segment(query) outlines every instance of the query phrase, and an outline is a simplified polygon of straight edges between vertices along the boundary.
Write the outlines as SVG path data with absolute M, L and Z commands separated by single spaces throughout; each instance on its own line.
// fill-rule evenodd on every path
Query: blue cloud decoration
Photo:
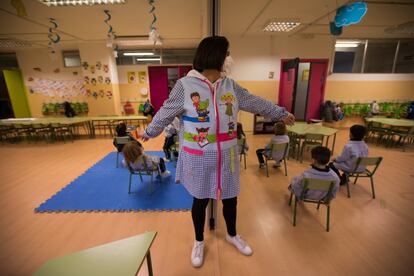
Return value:
M 343 7 L 338 8 L 335 18 L 334 22 L 337 27 L 349 26 L 350 25 L 359 23 L 367 12 L 367 4 L 364 2 L 355 2 L 350 4 L 342 6 Z

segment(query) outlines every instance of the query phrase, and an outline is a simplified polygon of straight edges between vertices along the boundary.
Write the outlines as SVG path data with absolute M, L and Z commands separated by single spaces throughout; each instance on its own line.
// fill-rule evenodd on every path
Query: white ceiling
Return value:
M 0 38 L 11 38 L 30 41 L 35 47 L 47 47 L 48 41 L 47 37 L 49 24 L 48 17 L 57 19 L 62 47 L 72 47 L 82 42 L 97 41 L 105 41 L 108 28 L 104 21 L 106 16 L 102 10 L 107 9 L 111 10 L 112 16 L 111 23 L 117 35 L 125 36 L 130 35 L 147 35 L 152 18 L 149 12 L 149 6 L 146 0 L 128 0 L 126 4 L 66 7 L 48 7 L 34 0 L 22 0 L 26 9 L 28 16 L 23 18 L 17 16 L 16 11 L 8 0 L 1 0 L 0 5 Z M 222 35 L 233 36 L 256 36 L 281 35 L 286 36 L 309 35 L 324 35 L 329 36 L 329 21 L 333 20 L 335 8 L 350 1 L 346 0 L 221 0 L 221 15 L 220 26 Z M 157 20 L 156 26 L 164 42 L 162 47 L 194 47 L 207 33 L 207 0 L 155 0 Z M 414 0 L 378 1 L 367 0 L 368 4 L 368 12 L 360 24 L 344 28 L 342 37 L 371 38 L 414 37 L 412 34 L 386 34 L 383 30 L 410 21 L 414 21 Z M 298 19 L 301 23 L 300 27 L 288 33 L 265 33 L 261 30 L 267 22 L 274 18 L 279 19 Z M 392 2 L 395 4 L 381 4 L 380 2 Z

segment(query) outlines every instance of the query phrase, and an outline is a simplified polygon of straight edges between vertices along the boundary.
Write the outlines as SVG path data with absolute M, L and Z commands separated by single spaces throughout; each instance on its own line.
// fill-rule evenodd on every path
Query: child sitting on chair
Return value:
M 115 129 L 116 133 L 116 137 L 127 137 L 130 141 L 137 140 L 129 134 L 127 132 L 127 127 L 125 123 L 124 122 L 120 122 L 116 127 Z M 122 150 L 124 146 L 124 144 L 119 144 L 117 143 L 115 137 L 112 144 L 117 148 L 118 152 L 122 152 Z M 136 142 L 142 147 L 141 143 L 137 141 Z
M 335 185 L 331 193 L 332 198 L 334 198 L 339 188 L 339 178 L 335 172 L 329 168 L 328 164 L 330 159 L 331 152 L 328 148 L 320 146 L 313 148 L 311 152 L 312 162 L 311 168 L 303 172 L 302 175 L 294 177 L 288 189 L 294 193 L 298 197 L 300 197 L 303 191 L 303 182 L 302 184 L 304 178 L 312 178 L 326 180 L 335 180 Z M 319 200 L 323 199 L 327 195 L 327 191 L 321 191 L 313 190 L 307 192 L 305 197 L 308 199 Z
M 243 130 L 243 127 L 241 123 L 237 122 L 237 139 L 240 140 L 243 138 L 246 139 L 246 136 Z M 242 148 L 243 145 L 239 144 L 238 146 L 238 150 L 239 154 L 244 153 L 246 153 L 248 151 L 249 147 L 246 140 L 245 139 L 244 146 L 244 148 Z
M 368 157 L 368 147 L 364 140 L 363 140 L 366 134 L 366 128 L 361 125 L 353 125 L 350 129 L 350 135 L 349 133 L 350 140 L 344 147 L 341 155 L 337 157 L 329 164 L 332 170 L 340 177 L 342 186 L 348 182 L 348 177 L 347 173 L 351 172 L 355 169 L 357 157 Z M 362 166 L 358 168 L 357 172 L 363 172 L 366 168 Z M 345 174 L 340 174 L 339 170 L 343 171 Z
M 256 152 L 259 163 L 259 168 L 264 168 L 264 159 L 263 155 L 266 155 L 268 157 L 272 157 L 272 159 L 276 162 L 274 166 L 275 167 L 280 167 L 280 163 L 283 158 L 284 152 L 282 151 L 272 152 L 272 144 L 278 144 L 289 143 L 289 138 L 286 134 L 286 131 L 287 132 L 285 123 L 281 121 L 276 123 L 275 123 L 274 127 L 275 131 L 275 134 L 265 148 L 266 149 L 258 149 Z
M 163 147 L 163 150 L 165 154 L 165 158 L 168 160 L 172 159 L 171 158 L 171 148 L 175 143 L 175 138 L 179 132 L 180 124 L 178 117 L 175 117 L 172 123 L 169 124 L 164 130 L 165 135 L 165 139 Z M 178 157 L 178 152 L 173 152 L 174 157 Z
M 157 156 L 150 155 L 146 155 L 142 146 L 136 141 L 131 141 L 124 145 L 122 152 L 124 156 L 123 164 L 128 167 L 135 171 L 143 170 L 152 169 L 156 167 L 160 170 L 162 177 L 166 177 L 170 175 L 170 172 L 167 170 L 163 159 Z M 143 163 L 143 161 L 144 160 L 147 162 Z

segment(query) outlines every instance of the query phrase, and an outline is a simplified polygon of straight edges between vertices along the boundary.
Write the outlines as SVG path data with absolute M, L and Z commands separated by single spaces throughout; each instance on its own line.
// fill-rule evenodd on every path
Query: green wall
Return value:
M 3 70 L 4 78 L 6 83 L 14 114 L 16 118 L 24 118 L 31 117 L 31 113 L 29 107 L 26 94 L 22 76 L 20 71 L 8 70 Z

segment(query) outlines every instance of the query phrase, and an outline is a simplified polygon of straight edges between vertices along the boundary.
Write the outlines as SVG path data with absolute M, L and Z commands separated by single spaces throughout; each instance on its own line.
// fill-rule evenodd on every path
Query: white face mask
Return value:
M 223 66 L 221 74 L 224 78 L 224 76 L 228 76 L 231 72 L 232 71 L 231 69 L 234 63 L 234 61 L 230 55 L 228 56 L 226 56 Z

